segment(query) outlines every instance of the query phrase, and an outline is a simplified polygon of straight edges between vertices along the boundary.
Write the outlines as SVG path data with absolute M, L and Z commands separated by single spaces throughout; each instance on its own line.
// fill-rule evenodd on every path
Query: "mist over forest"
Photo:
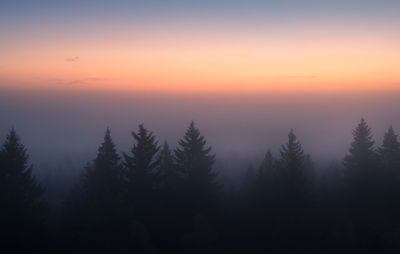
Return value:
M 398 243 L 400 180 L 400 142 L 397 134 L 400 127 L 398 93 L 332 94 L 225 94 L 213 95 L 83 92 L 45 92 L 29 94 L 7 91 L 0 94 L 1 141 L 0 160 L 0 201 L 4 204 L 1 214 L 3 249 L 6 253 L 223 253 L 292 253 L 296 251 L 311 253 L 353 253 L 358 250 L 367 253 L 392 253 L 400 248 Z
M 373 130 L 374 139 L 380 144 L 384 133 L 389 125 L 400 126 L 398 93 L 394 92 L 324 93 L 309 93 L 219 94 L 185 94 L 103 92 L 97 91 L 73 92 L 49 91 L 28 93 L 4 90 L 0 95 L 0 116 L 3 120 L 0 131 L 4 136 L 13 125 L 24 140 L 25 145 L 29 148 L 32 162 L 37 165 L 36 170 L 45 168 L 53 170 L 65 163 L 70 163 L 80 168 L 94 155 L 105 128 L 110 127 L 119 152 L 128 151 L 132 142 L 130 133 L 138 124 L 142 123 L 154 132 L 160 142 L 167 141 L 174 147 L 190 121 L 195 121 L 218 156 L 217 164 L 222 164 L 237 160 L 228 167 L 258 162 L 269 148 L 277 154 L 279 148 L 286 140 L 286 136 L 290 129 L 294 129 L 308 153 L 312 154 L 315 163 L 326 165 L 333 161 L 341 160 L 345 155 L 351 139 L 351 130 L 361 117 L 368 119 L 369 124 Z M 242 168 L 226 169 L 234 176 Z

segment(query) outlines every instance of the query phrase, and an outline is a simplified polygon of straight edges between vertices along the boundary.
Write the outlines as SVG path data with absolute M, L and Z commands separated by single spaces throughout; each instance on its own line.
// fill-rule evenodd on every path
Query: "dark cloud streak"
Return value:
M 66 58 L 65 57 L 64 61 L 69 62 L 78 62 L 80 58 L 77 56 L 76 57 Z

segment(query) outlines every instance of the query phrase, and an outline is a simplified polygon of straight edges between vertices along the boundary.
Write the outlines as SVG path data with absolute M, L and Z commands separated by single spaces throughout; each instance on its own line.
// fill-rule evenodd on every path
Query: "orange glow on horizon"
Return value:
M 279 92 L 313 91 L 318 92 L 342 91 L 400 90 L 400 75 L 399 71 L 400 46 L 393 41 L 387 40 L 365 40 L 365 38 L 355 41 L 351 37 L 338 39 L 333 36 L 319 39 L 304 37 L 293 40 L 278 38 L 270 38 L 266 37 L 258 40 L 240 39 L 230 42 L 229 38 L 217 42 L 210 39 L 203 39 L 198 42 L 170 41 L 163 44 L 153 38 L 130 44 L 126 42 L 100 43 L 91 45 L 83 43 L 47 46 L 39 44 L 26 47 L 8 45 L 0 49 L 5 52 L 0 60 L 0 79 L 2 86 L 45 89 L 84 89 L 125 91 L 190 92 L 211 92 L 222 93 L 274 91 Z

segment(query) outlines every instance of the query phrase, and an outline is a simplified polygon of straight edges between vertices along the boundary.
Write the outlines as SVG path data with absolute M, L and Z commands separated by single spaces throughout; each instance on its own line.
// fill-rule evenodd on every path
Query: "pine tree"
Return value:
M 384 174 L 379 170 L 378 157 L 374 147 L 374 142 L 371 134 L 371 130 L 363 118 L 353 132 L 353 141 L 350 146 L 349 151 L 344 160 L 345 172 L 347 177 L 346 179 L 345 192 L 346 196 L 342 197 L 348 209 L 348 216 L 358 237 L 362 239 L 377 239 L 376 236 L 381 229 L 381 223 L 387 223 L 377 219 L 386 216 L 381 214 L 385 209 L 386 188 L 384 182 Z M 374 245 L 376 241 L 371 241 L 368 245 Z
M 158 183 L 159 188 L 164 189 L 169 189 L 173 187 L 177 184 L 178 179 L 179 175 L 178 177 L 177 167 L 174 161 L 174 158 L 167 142 L 164 142 L 164 144 L 160 152 L 158 157 L 158 161 L 157 176 L 159 184 Z
M 122 171 L 122 166 L 120 161 L 120 157 L 117 152 L 115 145 L 111 137 L 111 133 L 109 128 L 107 128 L 103 142 L 98 149 L 98 153 L 94 161 L 86 167 L 86 172 L 84 180 L 84 187 L 90 199 L 94 199 L 93 201 L 113 202 L 121 199 L 121 192 L 123 178 Z
M 276 160 L 272 155 L 271 151 L 269 150 L 268 150 L 258 170 L 259 178 L 263 180 L 271 180 L 275 177 L 276 171 Z
M 376 169 L 376 153 L 373 148 L 374 142 L 372 138 L 371 131 L 363 117 L 356 128 L 353 131 L 353 141 L 349 149 L 349 154 L 345 157 L 344 161 L 344 165 L 350 175 L 357 178 L 368 177 L 373 170 Z
M 125 206 L 123 198 L 124 191 L 123 186 L 124 186 L 121 160 L 111 136 L 111 132 L 108 127 L 105 133 L 104 140 L 99 147 L 96 157 L 93 162 L 87 164 L 83 178 L 82 188 L 83 200 L 76 196 L 80 191 L 79 186 L 76 187 L 70 198 L 76 198 L 70 201 L 75 213 L 78 215 L 71 219 L 72 227 L 72 231 L 76 231 L 74 228 L 84 227 L 81 233 L 81 237 L 75 241 L 79 242 L 87 252 L 95 252 L 104 251 L 108 252 L 115 251 L 112 246 L 122 246 L 124 237 L 127 233 Z
M 305 166 L 306 158 L 301 143 L 297 141 L 297 137 L 295 135 L 293 130 L 291 130 L 288 135 L 288 143 L 285 145 L 283 145 L 280 151 L 281 158 L 279 162 L 282 178 L 283 183 L 288 185 L 289 188 L 296 188 L 304 187 L 307 181 L 307 170 Z
M 395 175 L 399 176 L 400 174 L 400 143 L 398 139 L 398 135 L 395 132 L 391 125 L 384 136 L 383 143 L 379 149 L 378 148 L 378 153 L 380 157 L 382 165 L 384 170 L 391 175 Z
M 28 160 L 29 156 L 25 147 L 21 142 L 15 130 L 11 129 L 0 151 L 0 232 L 0 236 L 2 243 L 0 249 L 6 250 L 11 252 L 14 247 L 22 251 L 25 248 L 33 249 L 38 242 L 38 238 L 42 232 L 39 229 L 43 230 L 45 214 L 45 205 L 43 199 L 44 189 L 36 180 L 32 172 L 33 166 L 28 164 Z
M 256 187 L 258 193 L 255 195 L 261 195 L 263 203 L 267 199 L 272 195 L 276 195 L 276 190 L 280 183 L 279 175 L 278 166 L 277 160 L 273 156 L 270 150 L 268 150 L 263 159 L 258 169 L 257 179 L 255 182 L 256 186 L 251 187 L 253 188 Z
M 290 130 L 287 143 L 281 147 L 280 153 L 281 157 L 278 163 L 279 174 L 278 175 L 278 183 L 276 189 L 276 194 L 272 196 L 271 202 L 272 210 L 272 217 L 280 218 L 279 225 L 279 229 L 277 233 L 282 239 L 284 237 L 289 242 L 295 243 L 291 246 L 288 246 L 288 249 L 283 248 L 287 252 L 292 252 L 296 249 L 300 249 L 305 245 L 309 245 L 308 239 L 312 239 L 312 228 L 308 231 L 304 231 L 305 227 L 313 228 L 313 216 L 311 213 L 314 202 L 313 189 L 311 162 L 311 158 L 306 155 L 301 144 L 298 140 L 293 130 Z M 302 240 L 298 240 L 299 234 L 304 234 Z
M 199 184 L 205 186 L 210 186 L 215 184 L 216 173 L 214 173 L 212 167 L 215 161 L 215 154 L 211 154 L 211 147 L 206 148 L 206 142 L 203 136 L 201 136 L 200 132 L 195 126 L 193 120 L 190 125 L 183 138 L 179 142 L 179 148 L 175 150 L 176 161 L 179 167 L 184 173 L 188 181 L 194 184 L 198 183 Z
M 132 134 L 136 142 L 131 150 L 131 155 L 124 154 L 124 161 L 128 192 L 128 199 L 130 199 L 136 214 L 139 218 L 143 218 L 149 215 L 150 208 L 154 195 L 155 179 L 156 173 L 155 171 L 158 164 L 156 156 L 159 150 L 158 144 L 153 133 L 144 128 L 143 124 L 140 123 L 138 133 L 132 132 Z
M 215 154 L 211 154 L 212 147 L 206 147 L 206 142 L 203 136 L 201 136 L 200 132 L 195 126 L 193 121 L 192 121 L 183 138 L 179 142 L 179 146 L 175 151 L 176 162 L 179 170 L 183 172 L 187 190 L 190 194 L 194 210 L 198 209 L 202 210 L 209 206 L 211 202 L 215 200 L 218 189 L 218 185 L 216 182 L 216 178 L 217 174 L 213 171 L 213 165 L 215 161 Z

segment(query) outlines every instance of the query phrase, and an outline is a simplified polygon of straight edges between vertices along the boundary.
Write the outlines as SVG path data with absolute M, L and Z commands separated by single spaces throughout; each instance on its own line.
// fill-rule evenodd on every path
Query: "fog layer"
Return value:
M 119 151 L 128 151 L 134 143 L 130 132 L 137 129 L 138 124 L 142 123 L 155 134 L 160 142 L 168 141 L 173 148 L 178 140 L 182 136 L 190 121 L 194 120 L 204 136 L 217 154 L 217 165 L 232 166 L 232 172 L 237 172 L 238 168 L 253 162 L 258 163 L 269 148 L 277 155 L 279 147 L 286 142 L 289 130 L 293 128 L 306 151 L 311 154 L 316 164 L 342 159 L 351 141 L 352 130 L 356 125 L 361 117 L 365 118 L 372 129 L 377 145 L 380 145 L 385 130 L 392 124 L 395 129 L 400 130 L 399 108 L 400 109 L 399 93 L 346 93 L 322 94 L 318 93 L 298 94 L 273 93 L 269 94 L 164 94 L 86 92 L 19 92 L 1 91 L 0 96 L 0 136 L 2 140 L 8 130 L 14 126 L 28 149 L 36 169 L 51 168 L 55 170 L 68 164 L 73 164 L 75 168 L 81 168 L 85 162 L 93 158 L 102 139 L 106 127 L 110 127 Z

